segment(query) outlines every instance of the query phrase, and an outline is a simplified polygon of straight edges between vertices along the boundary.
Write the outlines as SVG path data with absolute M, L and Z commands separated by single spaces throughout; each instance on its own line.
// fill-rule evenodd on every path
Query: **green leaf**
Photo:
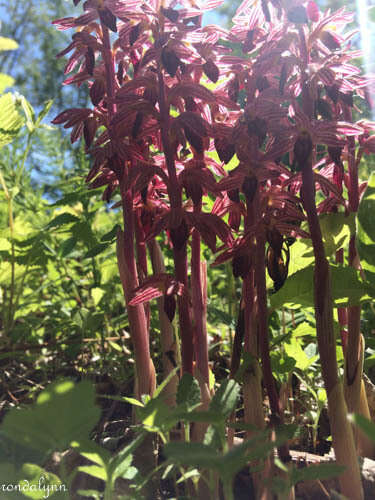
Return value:
M 375 6 L 373 6 L 369 8 L 368 13 L 369 20 L 372 22 L 375 22 Z
M 21 106 L 24 112 L 26 119 L 26 125 L 30 133 L 35 129 L 34 121 L 35 117 L 35 113 L 33 108 L 31 105 L 24 96 L 21 96 L 20 99 Z
M 375 423 L 374 423 L 363 416 L 359 414 L 351 414 L 350 418 L 371 440 L 375 442 Z
M 52 473 L 46 471 L 37 465 L 26 463 L 23 466 L 19 474 L 22 478 L 18 483 L 24 496 L 32 499 L 39 500 L 47 498 L 47 496 L 53 498 L 62 498 L 62 495 L 55 494 L 64 492 L 68 493 L 68 489 L 66 485 L 62 484 L 60 479 Z M 67 494 L 63 496 L 67 498 Z
M 179 419 L 178 414 L 170 410 L 172 409 L 160 399 L 150 399 L 143 408 L 137 407 L 136 412 L 138 417 L 142 422 L 146 430 L 150 432 L 166 432 L 176 425 Z
M 223 423 L 224 417 L 220 414 L 213 410 L 201 411 L 183 411 L 177 410 L 178 419 L 193 422 L 202 422 L 214 424 L 219 424 Z
M 159 384 L 153 394 L 153 398 L 157 398 L 162 392 L 164 389 L 176 374 L 179 369 L 179 368 L 177 365 L 168 375 L 162 382 L 163 383 Z
M 73 225 L 71 229 L 72 233 L 76 239 L 85 243 L 88 247 L 90 249 L 97 244 L 97 240 L 93 232 L 91 224 L 88 220 L 81 220 Z
M 334 463 L 323 463 L 301 468 L 293 468 L 291 472 L 290 478 L 292 485 L 296 485 L 297 483 L 302 481 L 323 480 L 333 478 L 339 476 L 345 469 L 345 467 L 338 465 Z
M 15 81 L 12 77 L 3 73 L 0 73 L 0 94 L 4 92 L 4 91 L 7 87 L 11 87 L 14 85 Z
M 103 481 L 107 481 L 108 478 L 106 469 L 103 467 L 96 465 L 88 465 L 86 466 L 81 466 L 77 469 L 81 472 L 83 472 L 93 477 L 103 480 Z
M 127 402 L 132 405 L 140 407 L 144 407 L 144 404 L 138 400 L 134 398 L 128 397 L 120 397 L 118 400 Z
M 301 323 L 295 328 L 293 328 L 292 333 L 293 337 L 314 336 L 316 335 L 316 331 L 315 328 L 305 321 Z
M 312 363 L 318 359 L 318 356 L 316 355 L 309 358 L 305 352 L 296 338 L 292 337 L 288 343 L 283 344 L 285 351 L 287 355 L 295 360 L 295 367 L 303 371 L 307 369 Z
M 109 244 L 107 243 L 101 243 L 88 250 L 86 253 L 83 257 L 83 259 L 91 258 L 96 256 L 98 255 L 108 248 Z
M 146 436 L 146 433 L 141 433 L 128 445 L 124 448 L 115 456 L 111 460 L 108 469 L 108 473 L 113 482 L 118 477 L 122 477 L 126 474 L 129 469 L 135 469 L 131 466 L 133 455 L 133 453 L 144 440 Z
M 93 441 L 88 438 L 86 439 L 80 440 L 80 442 L 73 441 L 71 444 L 72 448 L 76 449 L 80 454 L 92 462 L 102 467 L 106 467 L 106 464 L 110 461 L 111 455 L 109 451 Z
M 114 481 L 119 477 L 123 477 L 126 476 L 130 469 L 133 469 L 137 470 L 135 468 L 131 466 L 133 458 L 131 454 L 125 457 L 117 463 L 116 467 L 114 467 L 111 477 L 111 480 Z
M 81 202 L 84 200 L 92 198 L 96 196 L 97 194 L 102 193 L 102 188 L 92 189 L 82 188 L 84 189 L 75 190 L 71 192 L 67 193 L 60 199 L 55 202 L 50 204 L 49 207 L 64 206 L 72 206 L 76 203 Z
M 7 251 L 11 250 L 11 244 L 8 239 L 4 238 L 0 238 L 0 251 Z
M 216 412 L 221 415 L 223 419 L 226 419 L 231 413 L 234 409 L 237 403 L 239 396 L 240 390 L 240 386 L 235 380 L 231 379 L 227 379 L 222 382 L 220 386 L 215 393 L 210 403 L 209 410 Z
M 19 47 L 18 43 L 14 40 L 10 38 L 0 36 L 0 51 L 4 51 L 15 50 Z
M 221 456 L 210 446 L 194 442 L 187 443 L 183 442 L 171 442 L 164 445 L 163 452 L 170 462 L 182 465 L 212 469 L 218 469 L 220 464 Z
M 371 272 L 375 272 L 375 227 L 374 223 L 375 205 L 375 173 L 372 173 L 368 182 L 368 185 L 360 204 L 357 217 L 357 244 L 362 266 L 367 270 Z
M 76 246 L 77 245 L 77 241 L 75 237 L 71 237 L 66 240 L 64 240 L 60 247 L 59 252 L 61 257 L 65 257 L 71 253 Z
M 104 242 L 110 241 L 111 242 L 116 238 L 118 230 L 120 229 L 120 225 L 119 224 L 115 224 L 113 228 L 108 232 L 101 237 L 101 241 Z
M 311 240 L 307 239 L 297 239 L 293 245 L 291 245 L 290 250 L 289 277 L 295 273 L 299 270 L 303 269 L 307 267 L 313 263 L 314 259 L 313 248 L 312 250 Z
M 19 112 L 19 105 L 14 95 L 10 93 L 6 93 L 0 97 L 0 148 L 9 143 L 15 138 L 24 124 L 25 121 L 23 116 Z
M 78 490 L 77 493 L 82 496 L 85 497 L 89 497 L 90 499 L 90 500 L 94 499 L 95 500 L 101 500 L 101 493 L 95 490 Z
M 31 409 L 12 409 L 6 414 L 1 430 L 8 438 L 25 446 L 47 453 L 54 450 L 65 450 L 73 440 L 79 442 L 83 438 L 87 438 L 100 417 L 100 410 L 95 405 L 95 390 L 93 384 L 87 381 L 83 381 L 76 385 L 71 380 L 62 380 L 49 385 L 38 397 Z
M 348 216 L 342 213 L 333 213 L 331 214 L 325 214 L 320 216 L 319 219 L 325 250 L 327 257 L 333 255 L 339 249 L 348 247 L 351 234 L 355 234 L 355 215 L 353 212 Z
M 276 309 L 284 306 L 295 308 L 300 306 L 307 307 L 314 307 L 313 290 L 313 266 L 309 266 L 300 270 L 289 277 L 283 287 L 276 293 L 272 295 L 270 299 L 271 307 Z M 369 299 L 371 295 L 371 288 L 369 284 L 362 281 L 357 271 L 351 267 L 344 267 L 331 265 L 332 285 L 332 293 L 335 306 L 353 305 L 357 305 L 363 301 Z
M 177 405 L 183 405 L 187 410 L 191 410 L 201 403 L 201 395 L 198 381 L 189 373 L 185 373 L 181 378 L 179 382 L 177 390 L 176 399 Z
M 96 306 L 97 306 L 101 300 L 105 293 L 106 292 L 102 289 L 103 288 L 95 287 L 91 289 L 91 295 L 93 299 L 95 307 Z
M 46 115 L 47 115 L 51 108 L 53 104 L 53 100 L 51 99 L 46 101 L 45 100 L 44 106 L 40 112 L 39 113 L 35 122 L 35 125 L 38 126 Z
M 11 485 L 12 491 L 1 491 L 1 500 L 25 500 L 25 498 L 22 494 L 14 488 L 18 488 L 18 484 L 20 477 L 19 472 L 13 463 L 1 462 L 0 465 L 0 485 Z M 12 462 L 14 461 L 12 457 Z
M 65 212 L 58 215 L 47 224 L 46 228 L 47 230 L 58 227 L 75 222 L 79 221 L 80 219 L 76 216 L 70 213 L 66 212 Z

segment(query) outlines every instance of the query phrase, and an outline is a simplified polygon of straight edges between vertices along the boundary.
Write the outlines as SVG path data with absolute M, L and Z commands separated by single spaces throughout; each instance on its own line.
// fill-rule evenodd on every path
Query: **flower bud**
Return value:
M 169 232 L 170 234 L 170 238 L 172 242 L 174 249 L 179 250 L 183 248 L 187 241 L 189 236 L 189 229 L 184 219 L 183 219 L 180 225 L 176 228 L 171 228 Z
M 215 138 L 214 142 L 217 153 L 221 161 L 226 164 L 230 162 L 235 153 L 235 145 L 231 143 L 227 140 L 223 138 L 217 139 L 219 138 Z
M 86 70 L 89 75 L 93 76 L 94 69 L 95 65 L 95 56 L 94 52 L 91 47 L 88 47 L 85 56 L 85 64 Z
M 207 77 L 214 83 L 218 82 L 219 74 L 219 69 L 215 63 L 210 59 L 203 66 L 203 70 Z
M 172 295 L 164 295 L 164 304 L 163 309 L 169 320 L 172 324 L 175 314 L 176 308 L 176 300 L 174 296 Z
M 272 227 L 274 228 L 268 228 L 266 231 L 266 237 L 269 244 L 272 248 L 274 252 L 278 255 L 282 252 L 281 251 L 283 243 L 283 237 L 276 227 Z
M 181 61 L 180 60 L 176 54 L 174 50 L 167 47 L 162 48 L 161 59 L 164 67 L 170 76 L 173 77 L 175 76 L 179 65 Z
M 90 97 L 91 100 L 94 106 L 97 106 L 102 100 L 105 94 L 105 85 L 104 81 L 100 79 L 96 79 L 92 85 L 91 85 L 89 93 Z
M 184 127 L 184 131 L 186 138 L 191 145 L 195 150 L 198 153 L 203 153 L 204 149 L 203 139 L 192 130 L 188 127 Z
M 306 131 L 302 131 L 299 135 L 295 143 L 294 148 L 294 159 L 300 169 L 304 167 L 309 160 L 311 156 L 313 145 L 312 140 L 310 134 Z
M 266 263 L 269 276 L 270 276 L 274 283 L 274 288 L 277 292 L 283 285 L 288 275 L 288 258 L 285 264 L 281 255 L 277 256 L 277 255 L 270 245 L 267 251 Z
M 140 32 L 141 23 L 138 23 L 131 28 L 129 36 L 129 42 L 132 47 L 138 38 L 139 38 Z
M 330 32 L 326 31 L 322 31 L 320 35 L 320 39 L 323 43 L 327 47 L 331 50 L 335 50 L 340 48 L 342 46 L 341 45 L 338 39 Z
M 102 8 L 98 8 L 98 12 L 101 23 L 114 32 L 117 32 L 116 19 L 115 15 L 106 7 Z
M 174 8 L 167 8 L 161 7 L 160 10 L 163 15 L 172 22 L 174 23 L 177 22 L 177 21 L 179 17 L 179 13 L 178 11 L 173 9 Z

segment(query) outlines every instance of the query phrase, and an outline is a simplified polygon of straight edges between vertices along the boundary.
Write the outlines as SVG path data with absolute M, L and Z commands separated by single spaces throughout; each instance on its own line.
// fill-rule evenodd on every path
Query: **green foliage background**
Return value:
M 81 146 L 73 147 L 60 128 L 52 127 L 49 122 L 62 108 L 86 106 L 87 90 L 83 85 L 79 92 L 62 87 L 64 61 L 54 57 L 66 44 L 69 35 L 56 31 L 50 22 L 71 12 L 72 5 L 65 2 L 11 0 L 0 4 L 2 19 L 0 46 L 0 164 L 1 179 L 0 202 L 0 362 L 3 373 L 0 385 L 2 394 L 12 393 L 6 400 L 7 408 L 31 401 L 50 381 L 62 376 L 100 380 L 109 372 L 111 380 L 123 390 L 131 390 L 133 362 L 122 292 L 118 274 L 114 244 L 116 230 L 121 221 L 120 213 L 101 201 L 101 189 L 89 191 L 83 183 L 90 164 Z M 270 296 L 271 357 L 274 374 L 280 385 L 293 375 L 302 382 L 301 406 L 314 441 L 317 439 L 318 420 L 325 403 L 317 355 L 312 294 L 312 250 L 306 241 L 298 240 L 291 248 L 291 269 L 285 287 Z M 327 254 L 331 257 L 335 305 L 363 303 L 362 329 L 366 338 L 365 372 L 375 379 L 375 308 L 375 233 L 373 219 L 375 208 L 375 176 L 370 174 L 375 162 L 366 158 L 361 167 L 361 178 L 370 180 L 357 220 L 344 218 L 339 214 L 325 217 L 322 223 Z M 69 385 L 56 390 L 58 385 L 51 386 L 37 400 L 26 420 L 20 411 L 5 420 L 5 437 L 27 448 L 38 442 L 43 446 L 42 453 L 66 446 L 81 436 L 66 431 L 65 423 L 69 421 L 86 436 L 81 451 L 89 455 L 96 468 L 85 471 L 106 479 L 110 493 L 118 475 L 129 477 L 137 472 L 131 469 L 132 451 L 123 454 L 121 461 L 111 462 L 106 450 L 92 451 L 88 442 L 90 431 L 99 418 L 99 412 L 93 403 L 92 385 Z M 227 474 L 229 484 L 235 472 L 249 459 L 248 448 L 244 447 L 234 456 L 220 444 L 223 421 L 216 415 L 228 416 L 237 403 L 238 393 L 234 387 L 225 407 L 220 397 L 229 388 L 223 385 L 207 414 L 199 417 L 194 412 L 194 382 L 181 380 L 179 405 L 175 415 L 158 399 L 146 402 L 138 411 L 143 424 L 154 432 L 164 435 L 180 420 L 192 421 L 206 418 L 212 425 L 211 440 L 196 449 L 170 444 L 166 450 L 167 458 L 182 466 L 189 466 L 205 460 L 204 467 L 211 465 L 216 472 Z M 240 295 L 240 283 L 233 278 L 229 265 L 208 268 L 208 311 L 212 372 L 217 381 L 227 375 Z M 358 226 L 360 251 L 367 278 L 365 283 L 353 269 L 334 267 L 335 249 L 347 245 L 353 225 Z M 151 314 L 152 354 L 156 364 L 160 366 L 159 329 L 156 314 Z M 38 421 L 54 420 L 47 442 L 29 432 L 38 428 Z M 226 23 L 240 1 L 226 2 L 220 11 Z M 0 475 L 8 477 L 16 473 L 7 463 L 0 463 Z M 84 402 L 87 412 L 62 413 L 68 408 L 79 407 Z M 244 358 L 238 374 L 238 380 L 252 361 Z M 172 266 L 170 250 L 164 245 L 167 266 Z M 44 400 L 43 417 L 39 412 L 44 398 L 51 398 L 53 406 Z M 211 253 L 204 249 L 209 265 L 213 260 Z M 289 479 L 295 482 L 300 480 L 296 471 Z M 337 354 L 342 364 L 342 350 L 338 343 Z M 40 473 L 39 469 L 28 470 L 31 477 Z M 121 462 L 128 465 L 120 474 Z M 260 457 L 268 452 L 260 448 Z M 338 0 L 331 7 L 342 5 Z M 374 435 L 373 427 L 367 433 Z M 358 425 L 367 426 L 359 420 Z

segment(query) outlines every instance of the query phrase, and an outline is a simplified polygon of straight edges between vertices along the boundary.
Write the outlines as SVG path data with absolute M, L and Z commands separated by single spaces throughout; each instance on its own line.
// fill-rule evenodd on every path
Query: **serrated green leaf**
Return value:
M 132 442 L 120 451 L 110 461 L 108 469 L 108 473 L 112 481 L 115 481 L 116 478 L 122 476 L 123 478 L 127 468 L 130 469 L 132 460 L 133 453 L 140 445 L 144 440 L 146 436 L 146 433 L 142 433 L 137 436 Z
M 21 96 L 20 99 L 21 106 L 24 112 L 26 119 L 26 125 L 30 133 L 35 129 L 34 121 L 35 117 L 35 113 L 33 108 L 31 105 L 24 96 Z
M 283 287 L 276 293 L 272 295 L 270 299 L 271 307 L 276 309 L 286 305 L 291 308 L 295 308 L 300 306 L 307 307 L 314 307 L 313 290 L 313 266 L 309 266 L 300 270 L 288 277 Z M 331 266 L 332 284 L 332 294 L 335 306 L 356 305 L 370 298 L 371 288 L 369 284 L 362 281 L 357 271 L 351 267 Z
M 118 230 L 119 228 L 120 230 L 120 226 L 119 224 L 115 224 L 113 228 L 108 232 L 102 236 L 100 240 L 103 242 L 107 242 L 108 241 L 112 242 L 116 237 Z
M 231 413 L 234 409 L 237 403 L 239 396 L 240 390 L 240 386 L 235 380 L 231 379 L 227 379 L 222 382 L 220 386 L 216 391 L 210 403 L 209 410 L 217 413 L 221 415 L 223 419 L 226 419 Z
M 76 239 L 85 243 L 90 249 L 96 245 L 97 241 L 92 229 L 91 224 L 86 220 L 81 220 L 72 226 L 71 230 Z
M 37 465 L 27 463 L 22 466 L 22 468 L 19 475 L 23 478 L 18 483 L 25 497 L 37 500 L 45 499 L 48 490 L 50 498 L 57 498 L 58 496 L 55 492 L 68 492 L 67 486 L 62 484 L 61 480 L 54 474 L 46 471 Z M 58 498 L 62 498 L 60 494 Z
M 46 229 L 51 229 L 76 222 L 80 220 L 79 217 L 67 212 L 65 212 L 58 215 L 47 224 Z
M 114 481 L 119 477 L 124 477 L 128 472 L 131 467 L 133 456 L 130 454 L 119 461 L 113 469 L 111 476 L 111 480 Z M 134 467 L 132 468 L 136 470 Z
M 201 403 L 201 395 L 198 381 L 189 373 L 185 373 L 181 378 L 179 382 L 177 390 L 176 399 L 177 405 L 182 405 L 188 410 L 192 409 Z
M 17 100 L 14 95 L 10 93 L 6 93 L 0 97 L 0 148 L 9 143 L 15 138 L 24 124 L 25 120 L 23 116 L 19 112 L 19 105 L 17 104 Z
M 305 239 L 298 239 L 294 244 L 290 246 L 290 254 L 289 277 L 298 271 L 307 267 L 312 264 L 314 260 L 314 256 L 313 251 L 311 244 L 311 240 Z
M 150 432 L 163 432 L 168 431 L 176 425 L 179 419 L 177 413 L 173 412 L 169 406 L 160 399 L 150 399 L 143 408 L 137 407 L 136 408 L 137 417 L 141 420 L 146 430 Z
M 38 397 L 36 402 L 31 409 L 13 409 L 6 414 L 1 430 L 10 439 L 27 447 L 47 453 L 53 450 L 65 450 L 73 440 L 78 442 L 83 438 L 87 438 L 100 416 L 100 410 L 95 405 L 95 390 L 91 382 L 85 381 L 75 384 L 69 380 L 62 380 L 49 385 Z
M 86 253 L 83 257 L 83 259 L 91 258 L 96 256 L 98 255 L 107 249 L 109 245 L 108 243 L 101 243 L 88 250 Z
M 355 233 L 355 215 L 353 212 L 348 216 L 342 213 L 332 213 L 328 214 L 324 214 L 319 217 L 320 226 L 327 257 L 333 255 L 339 249 L 348 247 L 351 234 Z
M 285 351 L 287 355 L 295 360 L 295 367 L 303 371 L 307 369 L 312 363 L 318 359 L 318 356 L 312 356 L 310 359 L 307 355 L 296 338 L 292 337 L 289 342 L 283 344 Z
M 77 241 L 75 237 L 71 237 L 66 240 L 64 240 L 60 247 L 59 252 L 61 256 L 61 257 L 65 257 L 69 255 L 73 250 L 76 247 Z

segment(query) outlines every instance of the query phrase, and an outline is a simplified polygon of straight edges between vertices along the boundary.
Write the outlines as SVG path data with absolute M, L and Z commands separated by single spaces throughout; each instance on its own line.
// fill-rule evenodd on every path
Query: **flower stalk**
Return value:
M 342 493 L 352 499 L 363 499 L 363 493 L 357 456 L 352 430 L 347 417 L 347 410 L 342 385 L 339 380 L 336 353 L 336 342 L 333 324 L 333 309 L 330 268 L 326 257 L 315 201 L 315 184 L 311 156 L 312 147 L 306 147 L 304 151 L 304 157 L 298 160 L 302 171 L 302 181 L 301 194 L 303 205 L 306 211 L 315 259 L 314 276 L 314 297 L 317 338 L 322 370 L 322 374 L 327 395 L 329 416 L 334 449 L 337 463 L 346 467 L 339 479 Z M 301 146 L 303 141 L 307 146 L 308 138 L 299 138 Z
M 194 355 L 192 322 L 189 304 L 188 281 L 187 240 L 183 234 L 178 242 L 172 240 L 175 271 L 176 278 L 184 287 L 185 293 L 177 297 L 181 343 L 182 372 L 193 374 L 193 359 Z M 178 182 L 174 157 L 169 136 L 169 125 L 170 121 L 169 110 L 165 97 L 165 86 L 161 67 L 159 66 L 158 74 L 159 92 L 159 102 L 161 121 L 160 127 L 163 149 L 169 178 L 168 189 L 168 194 L 170 199 L 171 211 L 182 211 L 182 191 Z M 177 228 L 173 228 L 177 232 L 181 231 L 182 222 Z

